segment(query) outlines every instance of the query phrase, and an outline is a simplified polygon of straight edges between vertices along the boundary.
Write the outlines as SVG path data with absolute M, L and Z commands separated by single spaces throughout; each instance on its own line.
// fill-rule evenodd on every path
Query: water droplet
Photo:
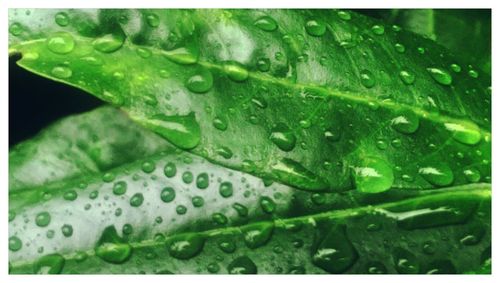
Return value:
M 222 197 L 227 198 L 233 195 L 233 188 L 232 183 L 228 182 L 222 182 L 219 187 L 219 192 Z
M 294 186 L 301 189 L 312 191 L 324 190 L 328 186 L 321 179 L 312 172 L 304 167 L 303 165 L 291 159 L 286 158 L 282 159 L 272 166 L 272 172 L 278 179 L 282 181 L 286 184 Z
M 458 121 L 456 122 L 449 122 L 444 124 L 445 128 L 452 133 L 453 138 L 459 142 L 469 145 L 474 145 L 478 143 L 481 139 L 481 135 L 479 127 L 475 123 L 468 121 Z
M 419 118 L 412 112 L 407 112 L 401 113 L 396 117 L 391 120 L 391 126 L 396 130 L 401 133 L 406 134 L 411 134 L 415 132 L 419 127 Z
M 261 17 L 254 22 L 254 25 L 262 30 L 270 32 L 276 30 L 278 26 L 275 20 L 272 18 L 268 16 L 264 16 L 262 17 Z
M 450 65 L 450 67 L 453 72 L 457 73 L 461 72 L 462 67 L 461 69 L 460 65 L 454 63 Z
M 393 253 L 393 258 L 395 267 L 398 273 L 403 274 L 417 274 L 419 271 L 419 265 L 417 259 L 413 254 L 406 250 L 401 248 L 396 248 Z
M 262 72 L 266 72 L 270 70 L 270 60 L 267 58 L 259 58 L 257 62 L 257 66 L 258 70 Z
M 257 223 L 245 226 L 241 230 L 244 236 L 244 242 L 249 248 L 254 249 L 265 245 L 270 239 L 273 233 L 274 229 L 274 224 L 271 222 L 260 222 L 262 223 Z
M 112 34 L 107 34 L 95 40 L 94 40 L 92 44 L 95 50 L 105 53 L 111 53 L 116 51 L 121 48 L 123 44 L 125 39 L 123 36 Z
M 41 212 L 37 214 L 35 220 L 36 225 L 40 227 L 45 227 L 49 225 L 51 220 L 51 217 L 49 213 L 47 212 Z
M 162 191 L 160 195 L 160 197 L 162 201 L 167 203 L 173 201 L 175 198 L 176 194 L 174 189 L 170 187 L 165 187 Z
M 217 263 L 213 262 L 207 265 L 207 271 L 213 274 L 218 273 L 220 269 L 219 265 Z
M 9 239 L 9 250 L 14 252 L 20 250 L 22 247 L 22 241 L 16 236 L 11 236 Z
M 64 27 L 68 25 L 70 21 L 69 18 L 69 16 L 64 12 L 58 12 L 57 14 L 56 12 L 55 19 L 54 17 L 56 24 L 57 24 L 62 27 Z
M 433 79 L 440 84 L 448 86 L 449 85 L 451 85 L 453 80 L 451 75 L 450 74 L 450 73 L 445 70 L 438 68 L 427 68 L 427 70 L 430 74 Z
M 141 166 L 142 171 L 146 173 L 152 173 L 155 169 L 156 167 L 154 162 L 150 161 L 144 161 Z
M 171 162 L 167 162 L 164 168 L 164 173 L 166 177 L 171 178 L 175 176 L 177 171 L 176 168 L 175 164 Z
M 478 72 L 472 69 L 468 71 L 469 76 L 473 78 L 478 78 L 479 74 Z
M 373 25 L 371 29 L 374 34 L 379 35 L 383 35 L 385 31 L 385 30 L 384 26 L 380 25 Z
M 114 181 L 115 177 L 116 177 L 114 173 L 112 172 L 108 172 L 103 175 L 102 180 L 107 183 Z
M 34 273 L 37 274 L 59 274 L 61 273 L 63 269 L 65 264 L 65 260 L 64 257 L 58 254 L 52 254 L 44 256 L 37 261 L 34 266 Z
M 233 155 L 232 151 L 227 147 L 223 146 L 221 146 L 216 149 L 217 154 L 221 156 L 226 159 L 230 159 Z
M 401 80 L 404 84 L 409 85 L 413 84 L 415 80 L 415 75 L 412 73 L 406 70 L 402 70 L 401 72 L 400 70 L 399 76 Z
M 305 27 L 306 31 L 309 35 L 318 37 L 324 35 L 326 31 L 326 24 L 319 20 L 309 20 L 308 22 L 307 20 Z
M 18 23 L 14 23 L 9 26 L 9 31 L 12 35 L 16 36 L 20 35 L 23 31 L 23 27 Z
M 118 235 L 114 226 L 108 226 L 103 232 L 95 250 L 95 254 L 100 258 L 107 262 L 117 264 L 123 263 L 129 259 L 132 251 L 132 247 L 121 238 Z
M 231 274 L 257 274 L 257 267 L 253 261 L 247 256 L 240 256 L 232 261 L 227 267 L 228 273 Z
M 389 190 L 393 184 L 394 178 L 393 171 L 390 165 L 385 161 L 381 159 L 374 157 L 366 157 L 360 160 L 360 164 L 353 168 L 353 175 L 355 184 L 358 191 L 365 193 L 377 193 Z
M 246 80 L 249 76 L 249 73 L 247 69 L 243 66 L 242 65 L 235 62 L 228 62 L 226 63 L 225 63 L 223 68 L 225 73 L 227 74 L 230 79 L 237 82 L 241 82 Z
M 336 142 L 340 140 L 340 131 L 338 130 L 334 131 L 328 130 L 324 132 L 324 136 L 327 141 L 332 142 Z
M 205 93 L 209 91 L 212 87 L 213 85 L 213 78 L 212 73 L 208 70 L 204 69 L 200 69 L 197 73 L 190 77 L 186 82 L 186 87 L 191 91 L 195 93 Z
M 394 46 L 396 51 L 399 53 L 404 53 L 405 51 L 406 50 L 404 45 L 399 43 L 396 43 Z
M 437 260 L 430 263 L 427 271 L 426 274 L 453 274 L 457 273 L 456 269 L 451 261 L 447 260 Z
M 479 225 L 480 224 L 475 224 L 468 228 L 466 232 L 460 238 L 460 243 L 467 246 L 475 245 L 479 243 L 482 239 L 486 233 L 485 229 L 484 227 Z
M 276 207 L 276 205 L 274 201 L 270 198 L 266 196 L 264 196 L 260 198 L 260 205 L 262 209 L 265 213 L 272 213 L 275 211 Z
M 320 240 L 312 254 L 312 261 L 314 265 L 330 273 L 342 273 L 354 264 L 358 258 L 358 255 L 352 244 L 345 234 L 345 229 L 340 226 L 334 226 L 323 239 Z
M 194 177 L 193 176 L 192 172 L 188 171 L 187 171 L 182 174 L 182 179 L 184 183 L 189 184 L 192 182 Z
M 127 190 L 127 183 L 124 181 L 119 181 L 115 183 L 113 187 L 113 194 L 118 195 L 124 195 Z
M 133 207 L 137 207 L 141 206 L 144 200 L 143 194 L 141 193 L 137 193 L 133 195 L 130 200 L 130 205 Z
M 72 190 L 71 190 L 69 191 L 68 191 L 63 194 L 63 198 L 66 200 L 71 201 L 75 200 L 77 198 L 77 194 L 76 191 Z
M 123 225 L 122 230 L 123 234 L 126 235 L 131 235 L 133 232 L 133 226 L 130 224 L 127 223 Z
M 59 33 L 54 34 L 47 39 L 47 43 L 48 49 L 57 54 L 65 54 L 69 53 L 74 50 L 75 44 L 73 37 L 69 33 L 61 32 Z
M 158 133 L 172 143 L 182 149 L 191 149 L 195 147 L 199 144 L 201 137 L 200 127 L 193 112 L 189 114 L 184 116 L 179 115 L 169 116 L 161 114 L 155 115 L 149 120 L 147 122 L 154 131 Z
M 199 189 L 206 189 L 209 185 L 209 178 L 207 173 L 202 173 L 198 175 L 196 180 L 196 184 Z
M 150 58 L 152 55 L 152 51 L 146 48 L 141 48 L 143 47 L 136 49 L 136 52 L 139 56 L 140 57 L 144 59 Z
M 192 203 L 194 207 L 202 207 L 204 204 L 204 200 L 203 198 L 199 196 L 196 196 L 192 198 Z
M 373 75 L 370 71 L 365 69 L 365 70 L 360 71 L 360 77 L 361 83 L 364 87 L 368 88 L 372 88 L 375 84 L 376 83 L 375 79 Z
M 345 21 L 347 21 L 351 20 L 351 14 L 349 12 L 345 11 L 338 11 L 337 14 L 339 18 Z
M 61 230 L 62 234 L 66 237 L 71 237 L 73 233 L 73 228 L 72 226 L 68 224 L 64 224 L 61 228 Z
M 420 167 L 418 171 L 421 176 L 430 183 L 437 186 L 447 186 L 451 184 L 454 180 L 454 176 L 452 171 L 450 167 L 446 164 L 441 162 L 436 162 L 430 163 L 424 165 Z
M 175 236 L 169 241 L 168 248 L 169 254 L 173 257 L 179 259 L 183 259 L 183 260 L 192 258 L 197 255 L 202 251 L 206 239 L 198 234 L 185 234 L 183 235 Z
M 217 129 L 223 131 L 225 131 L 226 130 L 228 125 L 227 124 L 227 120 L 225 118 L 217 116 L 213 121 L 213 126 Z
M 146 15 L 146 21 L 149 26 L 154 28 L 158 27 L 160 23 L 160 19 L 159 19 L 158 15 L 157 15 L 153 13 L 150 13 Z
M 182 215 L 186 214 L 187 210 L 187 207 L 183 205 L 178 205 L 176 208 L 176 212 L 178 215 Z
M 481 177 L 479 170 L 478 170 L 474 168 L 469 168 L 471 169 L 465 169 L 463 172 L 468 182 L 472 183 L 476 183 L 480 181 Z
M 367 273 L 370 274 L 386 274 L 387 272 L 387 270 L 384 264 L 380 262 L 369 262 L 367 265 Z
M 248 208 L 245 206 L 239 203 L 234 203 L 232 206 L 236 211 L 239 216 L 242 217 L 247 217 L 248 215 Z
M 187 65 L 194 64 L 198 62 L 199 54 L 196 49 L 187 47 L 183 47 L 168 51 L 166 51 L 163 53 L 167 58 L 175 63 L 183 65 Z
M 284 124 L 280 123 L 275 127 L 271 130 L 270 140 L 282 150 L 287 152 L 293 150 L 295 146 L 296 142 L 296 138 L 294 134 L 289 127 Z
M 212 219 L 216 224 L 223 225 L 227 224 L 228 220 L 226 216 L 224 214 L 220 213 L 216 213 L 212 214 Z

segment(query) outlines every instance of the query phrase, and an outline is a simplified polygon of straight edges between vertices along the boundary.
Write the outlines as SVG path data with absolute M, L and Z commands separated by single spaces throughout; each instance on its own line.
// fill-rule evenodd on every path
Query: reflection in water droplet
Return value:
M 390 165 L 385 161 L 381 159 L 374 157 L 365 157 L 359 161 L 359 163 L 353 169 L 353 176 L 355 184 L 357 190 L 364 193 L 379 193 L 390 189 L 394 181 L 394 176 L 393 171 Z
M 413 254 L 406 250 L 401 248 L 396 248 L 393 252 L 393 258 L 395 267 L 398 273 L 403 274 L 417 274 L 419 271 L 419 265 L 417 259 Z
M 209 91 L 212 87 L 213 85 L 213 78 L 212 74 L 209 70 L 205 69 L 200 69 L 197 73 L 188 78 L 188 79 L 185 84 L 188 89 L 193 92 L 198 93 L 205 93 Z
M 409 85 L 413 84 L 415 80 L 415 75 L 406 70 L 402 70 L 399 74 L 399 76 L 401 80 L 404 84 Z
M 427 68 L 427 70 L 430 74 L 433 79 L 437 82 L 442 85 L 447 85 L 445 86 L 451 85 L 453 81 L 452 77 L 448 71 L 438 68 Z
M 276 30 L 278 26 L 275 20 L 272 18 L 268 16 L 264 16 L 262 17 L 261 17 L 254 22 L 254 25 L 262 30 L 270 32 Z
M 241 82 L 246 80 L 249 76 L 249 73 L 245 67 L 235 62 L 228 62 L 226 63 L 225 63 L 223 68 L 225 73 L 227 74 L 230 79 L 237 82 Z
M 49 50 L 57 54 L 66 54 L 72 52 L 75 46 L 75 43 L 73 38 L 70 33 L 60 32 L 54 34 L 47 39 L 47 45 Z
M 458 141 L 464 144 L 470 145 L 474 145 L 478 143 L 481 139 L 481 135 L 479 127 L 475 123 L 468 121 L 460 121 L 456 122 L 449 122 L 444 124 L 445 128 L 452 133 L 453 138 Z
M 296 138 L 293 132 L 284 124 L 280 123 L 275 127 L 273 128 L 270 136 L 270 140 L 282 150 L 287 152 L 293 150 L 295 146 L 296 142 Z
M 164 51 L 163 54 L 170 60 L 178 64 L 185 65 L 194 64 L 199 61 L 198 60 L 199 54 L 196 49 L 187 47 L 183 47 L 168 51 Z
M 345 271 L 357 261 L 358 257 L 357 252 L 345 233 L 345 228 L 340 226 L 334 226 L 326 235 L 325 237 L 321 239 L 315 248 L 312 253 L 312 263 L 318 267 L 330 273 L 341 273 Z
M 199 144 L 201 137 L 201 132 L 200 127 L 193 112 L 185 116 L 180 115 L 168 116 L 161 114 L 156 115 L 145 121 L 153 130 L 175 145 L 183 149 L 191 149 L 195 147 Z
M 300 189 L 311 191 L 319 191 L 323 190 L 327 188 L 327 184 L 322 181 L 319 177 L 299 163 L 291 159 L 285 158 L 280 160 L 272 166 L 272 172 L 278 179 L 282 181 L 286 184 L 294 186 Z
M 326 24 L 319 20 L 309 20 L 308 22 L 307 20 L 305 27 L 306 31 L 309 35 L 318 37 L 324 35 L 326 31 Z
M 271 222 L 260 222 L 262 223 L 250 224 L 252 225 L 243 226 L 242 231 L 244 238 L 245 243 L 249 248 L 254 249 L 265 245 L 271 238 L 274 228 L 274 224 Z
M 72 75 L 72 71 L 69 67 L 63 66 L 56 66 L 51 70 L 51 74 L 55 77 L 61 79 L 66 79 L 71 77 Z
M 404 134 L 411 134 L 415 132 L 419 127 L 419 118 L 412 112 L 406 112 L 400 114 L 396 117 L 391 120 L 391 126 L 396 130 Z
M 206 239 L 198 234 L 185 234 L 183 235 L 177 236 L 170 240 L 168 246 L 168 251 L 171 256 L 175 258 L 184 260 L 192 258 L 197 255 L 202 251 Z
M 228 273 L 231 274 L 257 274 L 257 267 L 253 261 L 247 256 L 240 256 L 232 261 L 227 267 Z
M 364 87 L 368 88 L 372 88 L 375 84 L 376 83 L 375 79 L 373 75 L 370 71 L 365 69 L 365 70 L 360 71 L 360 77 L 361 83 Z
M 93 47 L 98 51 L 105 53 L 111 53 L 116 51 L 121 48 L 124 42 L 125 38 L 122 36 L 117 35 L 113 34 L 107 34 L 93 41 Z
M 385 29 L 384 26 L 380 25 L 373 25 L 371 29 L 374 34 L 379 35 L 383 35 L 385 33 Z
M 64 27 L 68 25 L 70 21 L 69 18 L 69 16 L 64 12 L 58 12 L 57 14 L 56 12 L 55 19 L 54 17 L 56 23 L 60 26 Z
M 454 180 L 454 176 L 452 171 L 450 167 L 446 164 L 441 162 L 433 162 L 420 167 L 418 171 L 421 176 L 430 183 L 437 186 L 447 186 L 451 184 Z

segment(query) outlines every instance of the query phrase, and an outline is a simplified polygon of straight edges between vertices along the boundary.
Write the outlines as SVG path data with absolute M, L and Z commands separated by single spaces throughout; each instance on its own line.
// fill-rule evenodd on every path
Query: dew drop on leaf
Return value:
M 195 64 L 198 60 L 199 54 L 196 49 L 185 47 L 181 47 L 176 49 L 164 52 L 165 57 L 174 62 L 178 64 L 185 65 Z
M 54 34 L 47 39 L 47 45 L 49 50 L 57 54 L 65 54 L 69 53 L 74 50 L 75 44 L 74 40 L 71 34 L 64 32 L 60 32 Z
M 212 219 L 216 224 L 223 225 L 227 224 L 228 220 L 226 216 L 224 214 L 220 213 L 216 213 L 212 214 Z
M 351 14 L 349 12 L 345 11 L 338 11 L 337 14 L 339 18 L 345 21 L 347 21 L 351 20 Z
M 473 78 L 478 78 L 479 74 L 476 70 L 475 70 L 472 69 L 468 71 L 469 76 Z
M 294 134 L 290 128 L 289 128 L 284 124 L 280 123 L 275 127 L 270 131 L 272 131 L 269 138 L 276 146 L 282 150 L 287 152 L 293 150 L 296 144 L 296 138 Z
M 73 229 L 72 225 L 66 224 L 64 224 L 61 228 L 61 230 L 62 234 L 66 237 L 71 237 L 73 233 Z
M 70 201 L 72 201 L 76 199 L 77 198 L 77 194 L 75 190 L 68 190 L 70 191 L 66 191 L 63 195 L 63 199 Z
M 379 35 L 383 35 L 385 33 L 385 29 L 384 26 L 380 25 L 373 25 L 371 29 L 374 34 Z
M 254 22 L 254 25 L 262 30 L 270 32 L 276 30 L 278 26 L 275 20 L 272 18 L 268 16 L 264 16 L 262 17 L 261 17 Z
M 401 133 L 406 134 L 411 134 L 415 132 L 419 127 L 419 118 L 412 112 L 408 111 L 404 113 L 401 113 L 396 117 L 391 120 L 391 126 L 396 130 Z
M 235 62 L 227 62 L 226 64 L 225 62 L 223 69 L 224 71 L 230 79 L 237 82 L 241 82 L 246 80 L 249 76 L 249 73 L 247 69 L 240 64 L 239 64 Z
M 438 83 L 442 85 L 447 85 L 445 86 L 451 85 L 453 81 L 452 77 L 448 71 L 438 68 L 427 68 L 427 70 L 433 79 Z
M 232 261 L 232 262 L 228 264 L 227 269 L 229 274 L 257 274 L 257 267 L 253 261 L 247 256 L 240 256 Z
M 387 270 L 384 264 L 380 262 L 376 261 L 372 261 L 367 264 L 367 268 L 366 270 L 368 274 L 386 274 L 387 272 Z
M 94 40 L 92 44 L 95 50 L 105 53 L 111 53 L 116 51 L 121 48 L 124 42 L 125 38 L 122 36 L 117 35 L 113 34 L 108 34 Z
M 360 71 L 360 77 L 361 83 L 364 87 L 368 88 L 372 88 L 375 84 L 376 83 L 375 79 L 373 75 L 370 71 L 365 69 L 365 70 Z
M 40 227 L 45 227 L 49 225 L 51 221 L 51 217 L 49 213 L 47 212 L 41 212 L 37 214 L 35 220 L 36 225 Z
M 20 35 L 23 31 L 23 30 L 22 26 L 18 23 L 12 23 L 9 27 L 9 31 L 12 35 L 16 36 Z
M 461 72 L 462 68 L 461 69 L 460 65 L 454 63 L 450 65 L 451 70 L 456 73 L 457 73 Z
M 67 79 L 71 77 L 72 75 L 72 71 L 69 67 L 63 66 L 56 66 L 51 70 L 51 74 L 55 77 L 61 79 Z
M 353 176 L 355 184 L 357 190 L 364 193 L 379 193 L 390 189 L 394 181 L 394 176 L 393 171 L 390 165 L 385 161 L 379 158 L 375 157 L 366 157 L 361 159 L 359 164 L 353 167 Z
M 400 248 L 396 248 L 393 252 L 393 257 L 395 268 L 399 274 L 415 274 L 419 273 L 419 268 L 420 268 L 416 257 L 410 252 L 404 249 Z
M 358 260 L 358 255 L 350 240 L 348 239 L 342 226 L 334 226 L 317 244 L 312 253 L 312 263 L 318 267 L 330 273 L 342 273 L 354 264 Z
M 150 49 L 144 48 L 138 48 L 136 51 L 137 55 L 140 55 L 138 56 L 144 59 L 150 58 L 152 55 L 152 51 L 148 50 Z
M 228 128 L 227 121 L 225 118 L 221 117 L 216 117 L 213 121 L 213 126 L 217 129 L 223 131 L 224 131 Z
M 70 22 L 69 17 L 65 12 L 59 12 L 55 15 L 54 19 L 57 25 L 63 27 L 67 26 Z
M 257 66 L 258 70 L 262 72 L 266 72 L 270 70 L 270 64 L 271 64 L 269 59 L 267 58 L 259 58 L 257 62 Z
M 124 181 L 119 181 L 115 183 L 113 187 L 113 194 L 118 195 L 124 195 L 127 190 L 127 183 Z
M 144 197 L 142 193 L 137 193 L 133 195 L 130 200 L 130 205 L 133 207 L 137 207 L 141 206 L 144 200 Z
M 253 249 L 263 246 L 270 240 L 274 230 L 274 224 L 271 222 L 262 222 L 248 225 L 241 228 L 243 235 L 245 244 L 250 248 Z
M 175 164 L 171 162 L 167 162 L 164 168 L 164 173 L 166 177 L 171 178 L 175 176 L 177 171 L 176 168 Z
M 245 206 L 239 203 L 234 203 L 232 206 L 236 211 L 239 216 L 242 217 L 247 217 L 248 215 L 248 208 Z
M 202 207 L 204 204 L 204 200 L 203 198 L 199 196 L 196 196 L 192 198 L 192 203 L 194 207 Z
M 166 187 L 164 188 L 163 188 L 160 194 L 160 197 L 163 202 L 167 203 L 173 201 L 175 198 L 176 194 L 174 189 L 170 187 Z
M 468 121 L 458 121 L 456 122 L 448 122 L 444 124 L 445 128 L 452 133 L 452 137 L 459 142 L 469 145 L 474 145 L 478 143 L 481 139 L 481 135 L 479 127 L 475 123 Z
M 22 241 L 16 236 L 11 236 L 9 239 L 9 250 L 14 252 L 20 250 L 22 247 Z
M 100 258 L 107 262 L 117 264 L 124 263 L 131 257 L 132 247 L 121 238 L 118 235 L 114 226 L 109 226 L 104 230 L 98 243 L 95 249 L 95 254 Z
M 172 143 L 177 146 L 183 149 L 191 149 L 195 147 L 199 144 L 201 137 L 200 126 L 196 120 L 194 113 L 189 113 L 191 114 L 181 116 L 181 115 L 168 116 L 161 114 L 155 115 L 146 122 L 158 133 Z
M 198 175 L 196 179 L 196 184 L 197 188 L 202 189 L 206 189 L 209 185 L 209 177 L 207 173 L 202 173 Z
M 463 172 L 468 182 L 472 183 L 476 183 L 480 181 L 481 177 L 480 171 L 474 168 L 469 168 L 471 169 L 465 169 Z
M 404 84 L 409 85 L 413 84 L 415 80 L 415 75 L 412 73 L 406 70 L 402 70 L 401 72 L 400 70 L 399 76 L 401 80 Z
M 452 171 L 450 167 L 446 164 L 441 162 L 432 162 L 420 167 L 418 171 L 421 176 L 430 183 L 437 186 L 447 186 L 451 184 L 454 180 L 454 176 Z
M 228 182 L 222 182 L 219 187 L 219 193 L 222 197 L 227 198 L 233 195 L 233 187 L 232 183 Z
M 191 91 L 195 93 L 205 93 L 209 91 L 212 87 L 213 85 L 213 77 L 212 73 L 208 70 L 204 69 L 200 69 L 200 71 L 187 79 L 185 86 Z
M 178 205 L 176 208 L 176 213 L 179 215 L 183 215 L 187 213 L 187 207 L 183 205 Z
M 260 198 L 260 205 L 262 209 L 265 213 L 272 213 L 275 211 L 276 207 L 276 205 L 274 201 L 270 198 L 266 196 L 264 196 Z
M 280 160 L 272 166 L 272 173 L 280 180 L 287 184 L 298 187 L 298 188 L 310 191 L 324 190 L 327 186 L 319 177 L 299 163 L 291 159 L 285 158 Z
M 184 183 L 189 184 L 192 182 L 194 177 L 193 176 L 192 172 L 188 171 L 187 171 L 182 174 L 182 179 Z
M 160 19 L 159 19 L 158 15 L 154 14 L 155 13 L 151 13 L 147 15 L 146 16 L 146 21 L 149 26 L 154 28 L 158 27 L 160 23 Z
M 310 20 L 306 22 L 305 27 L 307 33 L 312 36 L 319 37 L 324 35 L 326 31 L 326 24 L 319 20 Z
M 197 234 L 185 234 L 176 236 L 169 241 L 168 247 L 168 251 L 171 256 L 178 259 L 189 259 L 199 254 L 202 250 L 205 242 L 205 238 Z
M 145 173 L 151 173 L 155 170 L 156 166 L 154 162 L 150 161 L 144 161 L 141 166 L 142 171 Z

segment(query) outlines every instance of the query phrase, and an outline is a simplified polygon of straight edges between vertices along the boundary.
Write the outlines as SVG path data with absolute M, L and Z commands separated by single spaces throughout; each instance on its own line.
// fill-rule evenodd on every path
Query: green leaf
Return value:
M 40 27 L 39 21 L 61 12 L 36 10 L 29 15 L 13 9 L 10 13 L 10 24 L 18 23 L 24 30 L 10 40 L 10 52 L 20 52 L 24 56 L 18 63 L 23 67 L 39 74 L 80 88 L 127 111 L 132 119 L 155 131 L 175 145 L 222 165 L 310 191 L 357 189 L 366 192 L 379 192 L 392 188 L 425 189 L 470 183 L 468 171 L 488 183 L 490 179 L 490 77 L 479 70 L 466 70 L 466 61 L 448 56 L 448 51 L 431 41 L 383 24 L 352 12 L 321 10 L 67 10 L 69 24 L 63 26 L 52 23 Z M 462 71 L 455 73 L 453 64 L 461 65 Z M 80 25 L 91 29 L 78 29 Z
M 172 149 L 168 143 L 156 135 L 134 124 L 121 112 L 111 107 L 103 107 L 86 114 L 76 116 L 57 122 L 45 129 L 34 138 L 16 145 L 9 151 L 9 191 L 13 191 L 36 187 L 43 187 L 56 181 L 60 181 L 104 171 L 149 155 Z

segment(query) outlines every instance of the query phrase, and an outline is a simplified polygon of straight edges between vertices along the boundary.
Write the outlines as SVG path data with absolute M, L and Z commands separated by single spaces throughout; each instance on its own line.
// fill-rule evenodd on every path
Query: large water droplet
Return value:
M 199 54 L 195 48 L 183 47 L 172 50 L 163 52 L 164 55 L 170 60 L 178 64 L 185 65 L 194 64 L 198 61 L 199 55 Z
M 230 79 L 237 82 L 241 82 L 246 80 L 249 76 L 249 73 L 247 69 L 243 66 L 242 65 L 235 62 L 227 62 L 229 63 L 225 63 L 223 68 L 225 73 L 227 74 Z
M 202 189 L 206 189 L 209 185 L 209 177 L 207 173 L 202 173 L 197 176 L 196 181 L 197 188 Z
M 169 241 L 168 248 L 169 254 L 175 258 L 180 259 L 189 259 L 195 256 L 201 252 L 203 248 L 206 239 L 198 234 L 185 234 L 183 235 L 176 236 Z
M 167 162 L 164 168 L 164 173 L 166 177 L 171 178 L 175 176 L 177 171 L 176 168 L 175 164 L 171 162 Z
M 390 165 L 385 161 L 379 158 L 375 157 L 364 157 L 353 169 L 353 176 L 356 187 L 357 190 L 364 193 L 377 193 L 389 190 L 393 184 L 394 178 L 393 171 Z
M 271 222 L 263 222 L 259 223 L 253 224 L 245 226 L 240 230 L 243 232 L 244 238 L 245 243 L 249 248 L 254 249 L 265 245 L 270 239 L 274 230 L 274 224 Z
M 144 200 L 144 197 L 142 193 L 137 193 L 133 195 L 130 200 L 130 205 L 133 207 L 137 207 L 141 206 Z
M 146 122 L 152 129 L 175 145 L 183 149 L 191 149 L 195 147 L 199 144 L 201 137 L 200 127 L 193 112 L 189 114 L 184 116 L 180 115 L 168 116 L 161 114 L 156 115 Z
M 282 159 L 272 166 L 272 171 L 275 176 L 280 180 L 289 185 L 291 185 L 301 189 L 312 191 L 318 191 L 323 190 L 327 188 L 327 184 L 316 175 L 312 172 L 307 169 L 301 164 L 291 159 L 286 158 Z
M 312 260 L 313 264 L 330 273 L 342 273 L 355 263 L 358 258 L 358 255 L 354 247 L 345 234 L 345 228 L 341 226 L 334 226 L 323 239 L 321 239 L 312 253 Z
M 44 256 L 37 261 L 34 266 L 34 273 L 37 274 L 59 274 L 61 273 L 63 269 L 65 264 L 65 260 L 64 257 L 58 254 L 52 254 Z
M 450 167 L 446 164 L 441 162 L 433 162 L 431 163 L 427 163 L 420 167 L 418 171 L 421 176 L 430 183 L 437 186 L 447 186 L 451 184 L 454 180 L 454 176 L 452 171 Z
M 200 69 L 197 73 L 190 77 L 188 79 L 185 84 L 188 89 L 193 92 L 198 93 L 205 93 L 209 91 L 212 87 L 213 85 L 213 76 L 211 72 L 209 70 L 205 69 Z
M 95 254 L 100 258 L 107 262 L 117 264 L 123 263 L 129 259 L 131 254 L 132 249 L 130 245 L 123 240 L 123 239 L 119 237 L 114 226 L 109 226 L 104 230 L 102 235 L 95 249 Z
M 306 31 L 309 35 L 318 37 L 324 35 L 326 31 L 326 24 L 323 22 L 319 20 L 309 20 L 308 22 L 307 20 L 305 27 Z
M 458 141 L 465 144 L 470 145 L 474 145 L 478 143 L 481 139 L 481 135 L 479 127 L 475 123 L 467 121 L 460 121 L 456 122 L 449 122 L 444 124 L 445 128 L 452 133 L 453 138 Z
M 227 269 L 229 274 L 257 274 L 257 267 L 253 261 L 247 256 L 240 256 L 232 261 L 228 266 Z
M 402 113 L 400 114 L 396 117 L 391 120 L 391 126 L 396 130 L 404 134 L 411 134 L 415 132 L 419 127 L 419 118 L 412 112 L 407 111 L 407 112 Z
M 469 168 L 471 169 L 465 169 L 463 172 L 468 182 L 472 183 L 476 183 L 480 181 L 481 177 L 480 171 L 474 168 Z
M 228 182 L 222 182 L 219 187 L 219 192 L 222 197 L 227 198 L 233 195 L 233 187 L 232 183 Z
M 122 36 L 117 35 L 113 34 L 107 34 L 93 41 L 93 47 L 98 51 L 105 53 L 111 53 L 116 51 L 121 48 L 124 42 L 124 37 Z
M 448 86 L 449 85 L 451 85 L 453 80 L 451 75 L 450 74 L 450 73 L 445 70 L 438 68 L 427 68 L 427 70 L 430 74 L 433 79 L 440 84 Z
M 75 44 L 74 40 L 71 34 L 64 32 L 60 32 L 54 34 L 47 39 L 47 45 L 49 50 L 57 54 L 65 54 L 69 53 L 74 50 Z
M 174 189 L 170 187 L 165 187 L 161 192 L 160 197 L 162 201 L 167 203 L 173 201 L 175 198 L 176 194 Z
M 151 173 L 155 170 L 156 166 L 154 162 L 150 161 L 145 161 L 141 164 L 141 168 L 144 173 Z
M 294 134 L 290 128 L 289 128 L 284 124 L 280 123 L 275 127 L 272 130 L 270 137 L 269 137 L 271 141 L 275 144 L 282 150 L 287 152 L 293 150 L 295 146 L 296 142 L 296 138 Z
M 272 18 L 268 16 L 264 16 L 262 17 L 261 17 L 254 22 L 254 25 L 262 30 L 270 32 L 276 30 L 278 26 L 275 20 Z

